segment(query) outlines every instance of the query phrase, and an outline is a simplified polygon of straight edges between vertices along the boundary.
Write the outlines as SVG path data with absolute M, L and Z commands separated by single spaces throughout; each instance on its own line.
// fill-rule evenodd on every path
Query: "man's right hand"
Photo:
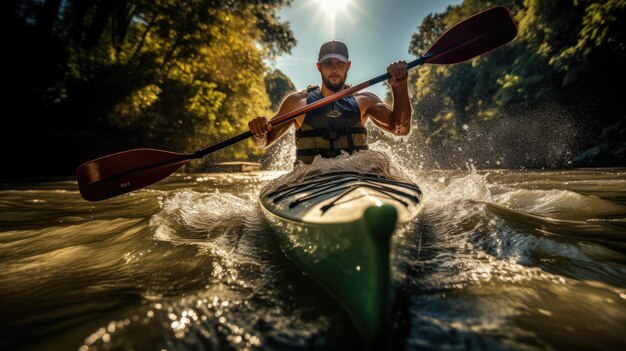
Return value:
M 268 124 L 267 118 L 263 116 L 260 116 L 255 118 L 248 123 L 249 128 L 254 137 L 257 138 L 265 137 L 267 133 L 272 130 L 272 125 Z

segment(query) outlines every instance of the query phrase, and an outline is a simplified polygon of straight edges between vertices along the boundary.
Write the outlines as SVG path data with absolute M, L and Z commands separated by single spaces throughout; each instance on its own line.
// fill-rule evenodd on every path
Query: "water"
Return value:
M 280 251 L 256 200 L 261 188 L 286 171 L 269 171 L 246 174 L 176 174 L 150 188 L 94 204 L 81 199 L 73 179 L 42 182 L 0 184 L 0 348 L 35 350 L 209 350 L 222 349 L 247 350 L 362 349 L 358 333 L 345 312 L 310 279 L 301 273 Z M 447 171 L 401 169 L 424 189 L 424 207 L 418 219 L 394 236 L 393 279 L 398 298 L 394 307 L 394 348 L 398 350 L 429 349 L 485 349 L 508 350 L 558 349 L 624 349 L 626 338 L 626 169 L 603 169 L 555 171 L 456 170 Z

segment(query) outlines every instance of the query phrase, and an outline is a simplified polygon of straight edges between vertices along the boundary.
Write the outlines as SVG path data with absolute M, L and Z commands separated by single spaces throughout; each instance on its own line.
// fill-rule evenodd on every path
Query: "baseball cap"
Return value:
M 344 62 L 348 62 L 348 56 L 349 58 L 347 46 L 342 42 L 333 40 L 323 44 L 320 49 L 318 62 L 321 62 L 327 59 L 331 58 L 335 58 L 340 60 Z

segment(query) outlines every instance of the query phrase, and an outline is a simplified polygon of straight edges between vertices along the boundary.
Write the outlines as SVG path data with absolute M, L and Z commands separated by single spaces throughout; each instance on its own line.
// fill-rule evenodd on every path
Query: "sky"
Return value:
M 285 54 L 277 58 L 274 63 L 268 63 L 271 67 L 279 69 L 290 78 L 298 90 L 304 89 L 310 84 L 321 84 L 320 75 L 315 66 L 318 56 L 320 46 L 325 42 L 331 40 L 339 40 L 347 44 L 352 65 L 346 82 L 356 85 L 386 72 L 386 67 L 391 63 L 398 60 L 413 61 L 416 57 L 408 53 L 410 41 L 425 16 L 433 12 L 444 12 L 447 6 L 461 3 L 461 0 L 294 0 L 291 5 L 280 10 L 279 15 L 281 21 L 289 21 L 291 29 L 297 41 L 297 45 L 291 50 L 291 54 Z M 383 100 L 387 90 L 382 82 L 366 89 L 376 94 Z

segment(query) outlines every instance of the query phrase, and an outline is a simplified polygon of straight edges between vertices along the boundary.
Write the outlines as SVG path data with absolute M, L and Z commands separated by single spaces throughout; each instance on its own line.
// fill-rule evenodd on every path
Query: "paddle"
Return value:
M 248 131 L 192 154 L 185 154 L 153 149 L 134 149 L 102 157 L 85 163 L 77 168 L 77 177 L 80 191 L 84 199 L 91 201 L 103 200 L 139 189 L 163 179 L 191 160 L 199 158 L 251 137 L 252 133 Z M 479 13 L 459 23 L 444 33 L 423 56 L 407 64 L 409 69 L 424 64 L 450 64 L 462 62 L 491 51 L 512 40 L 517 35 L 517 28 L 507 9 L 497 6 Z M 375 84 L 391 78 L 390 74 L 385 73 L 368 81 L 361 83 L 285 114 L 272 119 L 269 123 L 273 126 L 289 121 L 298 116 L 326 105 Z

